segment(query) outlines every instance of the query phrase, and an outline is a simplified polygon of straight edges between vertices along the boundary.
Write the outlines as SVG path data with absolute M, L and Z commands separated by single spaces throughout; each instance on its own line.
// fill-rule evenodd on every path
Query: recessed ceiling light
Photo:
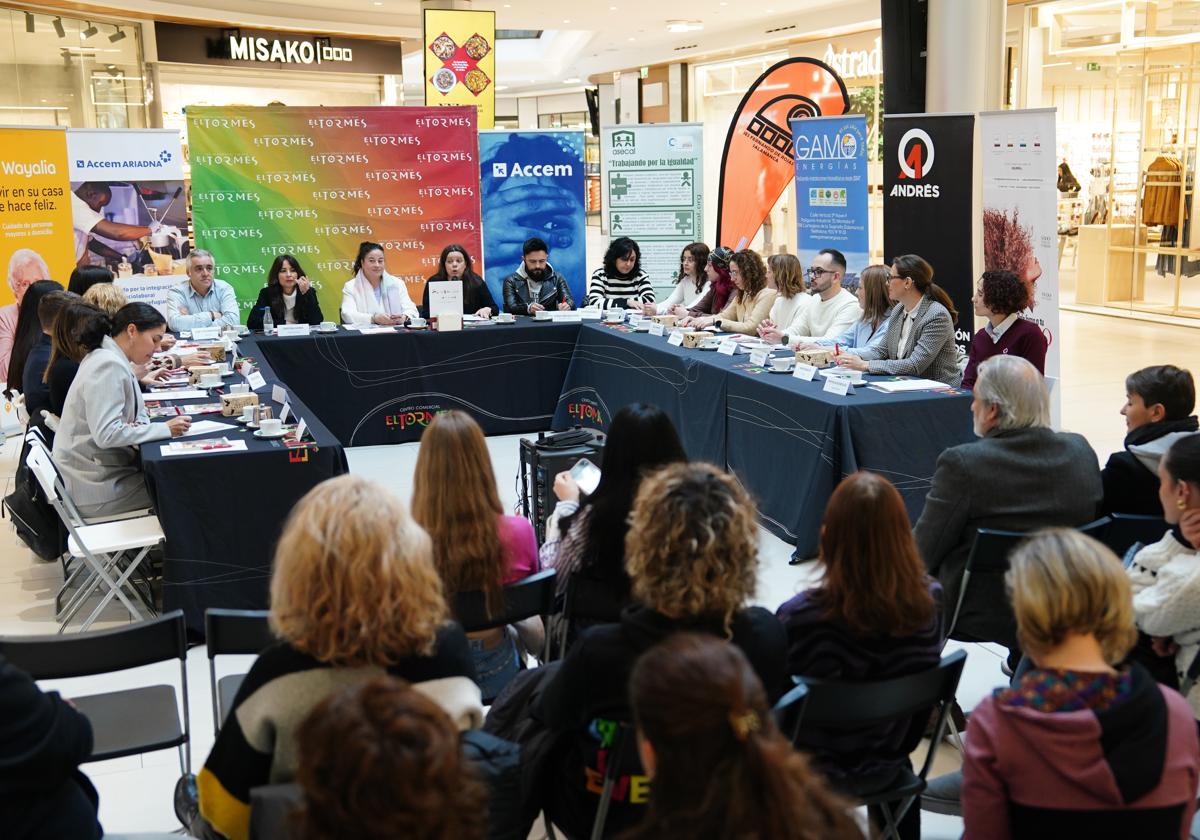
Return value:
M 702 22 L 697 20 L 669 20 L 667 23 L 667 30 L 671 32 L 685 32 L 702 30 L 704 27 Z
M 568 19 L 564 19 L 563 22 L 565 24 L 570 24 L 572 20 Z
M 635 41 L 637 39 L 634 37 L 629 37 L 627 40 L 631 42 Z

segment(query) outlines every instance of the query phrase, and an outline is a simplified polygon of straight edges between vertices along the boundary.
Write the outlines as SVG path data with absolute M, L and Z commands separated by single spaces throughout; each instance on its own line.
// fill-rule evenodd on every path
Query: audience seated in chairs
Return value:
M 302 802 L 289 835 L 300 840 L 395 840 L 409 838 L 428 840 L 482 840 L 488 835 L 487 788 L 461 750 L 457 728 L 442 708 L 421 691 L 393 678 L 382 677 L 344 688 L 321 701 L 299 727 L 296 736 L 299 758 L 296 776 L 302 791 Z
M 97 818 L 99 795 L 78 766 L 92 753 L 93 733 L 89 720 L 56 692 L 43 693 L 28 675 L 0 656 L 0 816 L 3 820 L 3 836 L 9 840 L 41 840 L 45 838 L 98 839 L 104 834 Z
M 630 509 L 644 475 L 660 466 L 687 460 L 678 435 L 668 416 L 656 406 L 636 403 L 625 406 L 616 412 L 609 427 L 600 482 L 592 495 L 584 497 L 567 472 L 555 477 L 554 491 L 559 500 L 547 528 L 547 541 L 542 550 L 543 564 L 557 569 L 557 591 L 560 604 L 565 597 L 569 577 L 579 575 L 611 588 L 615 601 L 628 599 L 629 579 L 624 561 Z M 567 630 L 559 619 L 550 622 L 556 643 Z
M 26 407 L 30 422 L 46 431 L 41 412 L 50 409 L 50 396 L 46 378 L 52 351 L 52 337 L 54 324 L 62 310 L 69 304 L 78 300 L 78 296 L 68 292 L 53 291 L 42 297 L 38 304 L 37 311 L 42 333 L 37 342 L 29 350 L 24 363 L 21 389 L 25 397 Z
M 862 836 L 848 812 L 848 805 L 834 796 L 804 758 L 776 728 L 764 688 L 746 656 L 737 647 L 707 635 L 681 633 L 650 649 L 637 663 L 629 683 L 641 763 L 653 783 L 644 819 L 621 840 L 659 840 L 665 838 L 806 838 L 826 840 L 848 840 Z
M 1152 653 L 1173 661 L 1174 667 L 1161 669 L 1175 677 L 1166 683 L 1180 688 L 1189 669 L 1200 655 L 1200 555 L 1197 544 L 1188 540 L 1180 528 L 1180 520 L 1188 512 L 1200 512 L 1200 434 L 1194 433 L 1177 438 L 1160 461 L 1158 467 L 1160 483 L 1159 496 L 1170 529 L 1159 542 L 1142 548 L 1133 558 L 1128 570 L 1133 590 L 1133 611 L 1138 630 L 1152 639 Z M 1200 719 L 1200 686 L 1191 685 L 1187 695 L 1195 716 Z
M 943 644 L 943 623 L 939 608 L 941 585 L 927 576 L 913 539 L 906 509 L 898 492 L 886 479 L 869 472 L 857 472 L 842 481 L 829 500 L 821 530 L 820 559 L 824 574 L 820 582 L 782 605 L 777 613 L 789 633 L 788 670 L 791 675 L 849 682 L 886 680 L 936 667 Z M 882 779 L 878 790 L 886 790 L 897 770 L 909 765 L 908 756 L 897 750 L 905 737 L 905 728 L 884 726 L 883 730 L 827 731 L 800 730 L 800 745 L 837 788 L 838 780 L 876 774 Z M 920 837 L 920 811 L 910 807 L 900 825 L 901 837 Z
M 398 500 L 380 485 L 348 474 L 322 483 L 297 503 L 277 545 L 272 581 L 270 623 L 280 641 L 260 654 L 242 684 L 229 715 L 197 780 L 200 817 L 191 821 L 192 832 L 200 837 L 224 836 L 236 840 L 248 837 L 250 792 L 256 786 L 293 780 L 297 769 L 296 728 L 315 705 L 338 688 L 367 681 L 385 673 L 408 680 L 442 707 L 460 730 L 480 724 L 482 709 L 470 651 L 463 630 L 448 620 L 448 609 L 432 557 L 431 541 Z
M 587 837 L 599 802 L 597 792 L 619 725 L 630 720 L 627 689 L 632 667 L 640 654 L 676 631 L 706 633 L 742 648 L 773 702 L 783 693 L 786 638 L 782 625 L 766 609 L 746 606 L 755 593 L 758 562 L 756 510 L 746 492 L 735 479 L 712 465 L 679 463 L 664 468 L 641 481 L 630 518 L 624 554 L 636 603 L 625 608 L 619 623 L 592 627 L 582 634 L 543 693 L 541 707 L 533 713 L 565 741 L 547 767 L 544 807 L 556 823 L 572 838 Z M 644 815 L 646 781 L 629 750 L 617 786 L 623 793 L 615 797 L 608 815 L 609 836 L 631 825 Z
M 1176 692 L 1157 684 L 1140 665 L 1116 669 L 1136 640 L 1130 584 L 1115 555 L 1097 541 L 1067 528 L 1039 532 L 1014 552 L 1007 577 L 1021 645 L 1035 665 L 1010 688 L 998 689 L 979 703 L 970 718 L 963 771 L 964 837 L 970 840 L 1073 836 L 1188 838 L 1200 776 L 1200 747 L 1191 708 Z
M 1048 526 L 1078 526 L 1093 521 L 1102 491 L 1096 455 L 1086 440 L 1078 434 L 1056 432 L 1049 428 L 1049 394 L 1042 376 L 1026 359 L 1002 354 L 982 362 L 971 405 L 975 432 L 981 440 L 949 448 L 939 456 L 927 501 L 913 533 L 928 570 L 943 586 L 946 606 L 956 604 L 965 565 L 977 528 L 990 528 L 1024 532 Z M 974 578 L 959 618 L 959 628 L 977 639 L 1001 643 L 1014 650 L 1011 626 L 999 580 L 981 577 Z
M 1190 372 L 1172 365 L 1146 367 L 1129 375 L 1126 380 L 1127 399 L 1120 413 L 1125 417 L 1127 432 L 1122 450 L 1110 456 L 1102 472 L 1104 494 L 1101 512 L 1162 516 L 1164 512 L 1159 500 L 1158 461 L 1175 440 L 1198 430 L 1197 417 L 1192 413 L 1195 407 L 1195 384 Z
M 432 538 L 434 560 L 449 599 L 463 591 L 484 591 L 490 615 L 503 613 L 503 586 L 540 571 L 534 530 L 527 518 L 503 515 L 489 453 L 481 429 L 470 416 L 457 410 L 437 415 L 422 434 L 415 471 L 412 510 L 414 519 Z M 484 700 L 496 697 L 521 667 L 522 654 L 511 630 L 499 628 L 470 635 L 469 640 Z M 539 618 L 521 623 L 527 626 L 527 648 L 541 650 L 543 629 Z
M 19 306 L 12 348 L 6 373 L 6 382 L 10 391 L 16 391 L 22 389 L 25 364 L 28 356 L 41 341 L 44 335 L 39 315 L 39 307 L 42 299 L 52 293 L 63 292 L 63 287 L 57 282 L 50 280 L 41 280 L 29 285 Z

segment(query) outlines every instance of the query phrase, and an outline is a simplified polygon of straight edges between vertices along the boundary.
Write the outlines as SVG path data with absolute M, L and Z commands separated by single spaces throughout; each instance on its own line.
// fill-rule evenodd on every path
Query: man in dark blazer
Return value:
M 915 528 L 916 542 L 930 574 L 938 579 L 944 588 L 947 627 L 957 603 L 965 564 L 978 528 L 1028 532 L 1051 526 L 1077 527 L 1094 520 L 1103 493 L 1097 456 L 1086 440 L 1078 434 L 1056 432 L 1049 428 L 1049 395 L 1043 377 L 1032 364 L 1019 356 L 999 355 L 981 364 L 972 404 L 975 433 L 982 439 L 950 448 L 940 455 L 925 506 Z M 973 575 L 955 633 L 1016 648 L 1015 629 L 1001 574 Z
M 519 269 L 504 279 L 502 290 L 504 311 L 516 315 L 532 315 L 542 310 L 561 311 L 574 309 L 574 303 L 566 279 L 552 268 L 548 261 L 548 247 L 542 238 L 532 237 L 523 244 L 523 261 Z

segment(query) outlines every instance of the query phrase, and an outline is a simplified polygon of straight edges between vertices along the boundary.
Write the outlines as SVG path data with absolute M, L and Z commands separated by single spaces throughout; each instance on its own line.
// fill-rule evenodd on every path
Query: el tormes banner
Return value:
M 469 105 L 478 109 L 478 126 L 482 129 L 494 128 L 496 71 L 495 52 L 495 13 L 490 11 L 462 11 L 425 9 L 423 13 L 424 48 L 423 53 L 425 105 Z
M 460 243 L 474 256 L 480 255 L 480 211 L 475 108 L 387 107 L 308 107 L 224 108 L 192 107 L 187 114 L 192 169 L 193 213 L 197 246 L 215 254 L 217 277 L 232 283 L 243 311 L 253 305 L 276 255 L 293 254 L 317 290 L 325 317 L 337 321 L 343 284 L 353 276 L 353 262 L 361 241 L 379 242 L 387 256 L 387 271 L 406 282 L 411 299 L 420 301 L 426 278 L 435 271 L 442 248 Z

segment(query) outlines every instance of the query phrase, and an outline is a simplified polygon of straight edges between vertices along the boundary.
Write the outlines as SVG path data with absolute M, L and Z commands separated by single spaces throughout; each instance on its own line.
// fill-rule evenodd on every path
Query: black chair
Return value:
M 215 660 L 218 655 L 256 655 L 276 640 L 268 624 L 268 611 L 209 608 L 205 613 L 206 648 L 209 661 L 210 686 L 213 708 L 214 735 L 218 733 L 228 714 L 245 674 L 226 675 L 218 680 L 216 675 Z
M 503 587 L 504 610 L 491 615 L 487 607 L 485 593 L 478 591 L 461 592 L 456 594 L 453 600 L 452 610 L 456 619 L 468 633 L 502 627 L 536 616 L 542 618 L 545 625 L 554 608 L 556 573 L 555 569 L 546 569 Z M 542 654 L 542 661 L 547 661 L 549 653 L 549 638 L 547 634 Z
M 284 783 L 251 788 L 250 823 L 250 840 L 285 840 L 294 836 L 296 826 L 293 821 L 294 812 L 303 804 L 303 790 L 297 783 Z
M 798 687 L 783 697 L 776 706 L 777 714 L 782 707 L 798 713 L 792 731 L 793 743 L 806 727 L 844 731 L 901 722 L 908 725 L 907 736 L 898 751 L 910 754 L 922 740 L 924 727 L 912 725 L 915 719 L 927 720 L 930 709 L 938 709 L 932 740 L 922 766 L 917 773 L 906 767 L 897 772 L 878 790 L 879 780 L 872 778 L 854 778 L 843 785 L 842 791 L 861 805 L 877 805 L 886 820 L 881 838 L 897 837 L 898 825 L 926 787 L 926 779 L 934 758 L 937 746 L 946 730 L 948 716 L 966 659 L 966 651 L 958 650 L 942 659 L 938 665 L 919 673 L 878 682 L 829 682 L 799 678 Z
M 567 581 L 562 614 L 561 635 L 557 659 L 564 658 L 571 639 L 577 635 L 580 622 L 588 625 L 618 622 L 621 611 L 628 601 L 628 596 L 620 597 L 610 584 L 589 578 L 579 573 L 570 576 Z
M 790 732 L 791 741 L 795 742 L 799 732 L 799 723 L 803 717 L 809 691 L 808 685 L 804 682 L 798 682 L 793 688 L 783 695 L 773 708 L 773 713 L 779 729 L 784 732 Z
M 1148 545 L 1159 541 L 1170 527 L 1162 517 L 1129 514 L 1113 513 L 1101 539 L 1118 557 L 1122 557 L 1136 544 Z
M 104 674 L 179 659 L 182 703 L 182 729 L 178 698 L 174 685 L 157 685 L 70 698 L 92 724 L 94 738 L 93 751 L 86 761 L 93 762 L 176 747 L 179 752 L 181 769 L 184 774 L 191 772 L 190 729 L 186 664 L 187 650 L 184 614 L 178 609 L 166 615 L 117 629 L 85 632 L 72 636 L 50 635 L 0 638 L 0 653 L 36 680 L 53 680 Z

